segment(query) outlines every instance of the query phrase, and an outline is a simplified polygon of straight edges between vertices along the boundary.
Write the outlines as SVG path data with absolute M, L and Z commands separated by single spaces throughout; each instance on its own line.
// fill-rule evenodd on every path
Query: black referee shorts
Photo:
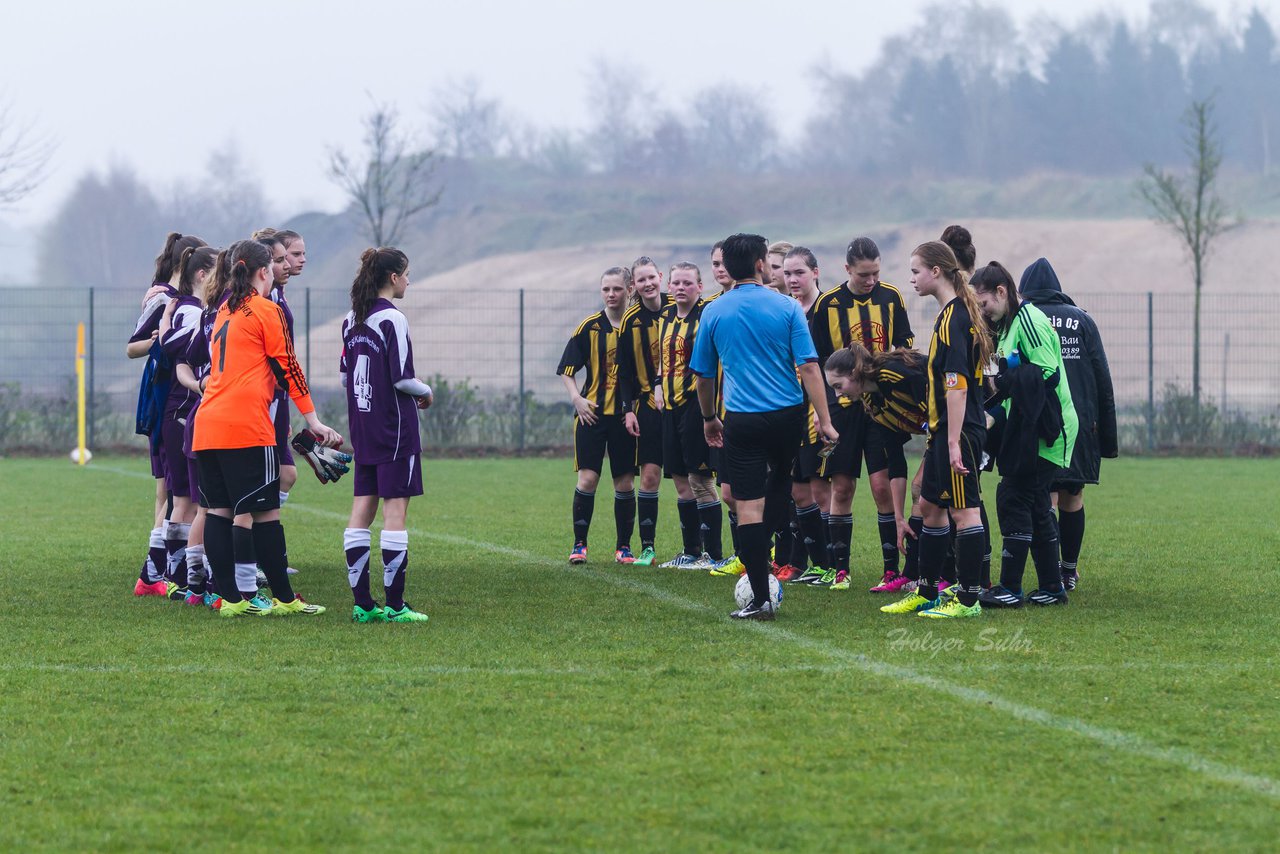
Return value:
M 575 471 L 585 469 L 601 473 L 606 452 L 609 458 L 611 476 L 616 478 L 628 473 L 637 474 L 637 439 L 626 431 L 623 414 L 597 416 L 596 424 L 588 425 L 575 417 Z
M 762 499 L 770 492 L 787 491 L 795 458 L 804 434 L 807 406 L 801 404 L 785 409 L 756 413 L 728 412 L 726 416 L 724 453 L 727 469 L 726 480 L 731 483 L 735 499 L 746 501 Z
M 645 401 L 641 401 L 638 406 L 636 412 L 640 433 L 637 443 L 637 461 L 639 465 L 662 465 L 664 461 L 663 448 L 663 412 L 654 408 Z
M 275 446 L 231 449 L 200 450 L 196 452 L 200 504 L 207 509 L 230 508 L 235 515 L 279 509 L 279 461 Z

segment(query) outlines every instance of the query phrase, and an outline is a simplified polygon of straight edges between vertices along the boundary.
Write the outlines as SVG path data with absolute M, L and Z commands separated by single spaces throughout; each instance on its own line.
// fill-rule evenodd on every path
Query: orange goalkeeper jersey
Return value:
M 210 341 L 210 378 L 197 412 L 192 445 L 193 450 L 227 449 L 272 446 L 276 445 L 276 431 L 268 410 L 277 388 L 284 387 L 304 415 L 314 410 L 305 378 L 295 356 L 284 315 L 279 306 L 254 292 L 233 312 L 225 302 L 217 312 Z

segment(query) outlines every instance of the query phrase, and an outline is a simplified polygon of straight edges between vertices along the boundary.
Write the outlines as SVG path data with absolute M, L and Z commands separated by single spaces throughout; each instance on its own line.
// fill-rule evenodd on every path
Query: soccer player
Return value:
M 911 282 L 918 294 L 935 297 L 941 309 L 935 321 L 927 359 L 929 439 L 924 455 L 920 505 L 924 523 L 919 541 L 919 586 L 900 600 L 881 608 L 882 612 L 898 614 L 915 613 L 934 618 L 980 617 L 981 572 L 984 535 L 981 519 L 979 485 L 981 455 L 986 438 L 986 415 L 983 409 L 983 373 L 992 356 L 992 345 L 980 307 L 954 252 L 944 243 L 936 241 L 918 245 L 910 258 Z M 956 525 L 955 558 L 958 581 L 939 599 L 937 585 L 946 556 L 952 523 Z
M 1084 486 L 1099 483 L 1101 458 L 1118 457 L 1117 423 L 1113 387 L 1106 355 L 1096 323 L 1065 294 L 1052 267 L 1046 259 L 1040 258 L 1023 272 L 1019 285 L 1021 296 L 1046 314 L 1060 338 L 1063 362 L 1079 424 L 1077 439 L 1070 463 L 1051 487 L 1057 506 L 1061 554 L 1061 574 L 1066 590 L 1074 590 L 1079 581 L 1078 562 L 1085 531 Z
M 799 547 L 794 545 L 789 565 L 784 565 L 777 574 L 780 581 L 798 581 L 806 576 L 821 578 L 826 574 L 829 558 L 826 532 L 827 526 L 822 509 L 830 506 L 830 484 L 819 476 L 822 460 L 820 455 L 823 445 L 818 436 L 816 413 L 811 402 L 808 407 L 806 428 L 792 474 L 792 494 Z M 816 256 L 806 247 L 794 247 L 784 256 L 783 273 L 790 295 L 798 301 L 808 324 L 820 295 L 819 271 Z
M 806 409 L 796 373 L 797 367 L 817 412 L 821 433 L 829 442 L 839 439 L 829 417 L 812 338 L 798 303 L 765 287 L 769 274 L 766 240 L 757 234 L 736 234 L 723 241 L 724 268 L 734 280 L 734 289 L 703 309 L 700 332 L 694 346 L 692 368 L 698 376 L 698 399 L 708 446 L 728 448 L 725 458 L 736 493 L 740 553 L 751 587 L 754 601 L 730 614 L 737 619 L 771 620 L 775 616 L 769 586 L 769 533 L 777 516 L 786 512 L 791 471 L 804 427 Z M 723 366 L 726 418 L 723 423 L 716 412 L 715 379 Z
M 887 464 L 880 465 L 886 454 L 902 455 L 901 445 L 894 447 L 881 428 L 868 418 L 861 406 L 846 398 L 840 398 L 828 389 L 827 398 L 837 432 L 843 437 L 823 467 L 822 475 L 831 481 L 831 501 L 828 534 L 832 559 L 826 575 L 804 579 L 808 584 L 847 585 L 853 521 L 852 501 L 865 456 L 870 462 L 868 475 L 878 514 L 878 525 L 883 556 L 882 585 L 896 579 L 898 557 L 896 520 L 902 509 L 894 510 Z M 900 347 L 911 347 L 914 339 L 903 298 L 896 287 L 880 281 L 880 251 L 872 238 L 859 237 L 850 242 L 846 252 L 846 282 L 822 295 L 815 307 L 810 326 L 822 364 L 835 351 L 857 341 L 873 353 Z M 894 461 L 894 468 L 905 468 L 905 458 Z
M 652 258 L 643 255 L 632 264 L 631 273 L 634 291 L 634 303 L 624 314 L 619 335 L 618 363 L 619 383 L 626 428 L 638 440 L 637 456 L 641 477 L 637 503 L 641 551 L 633 563 L 638 566 L 650 566 L 654 562 L 659 494 L 662 477 L 663 449 L 663 396 L 661 383 L 657 381 L 657 369 L 660 359 L 658 324 L 661 309 L 671 303 L 670 295 L 662 292 L 663 276 Z
M 629 547 L 636 516 L 634 481 L 637 470 L 637 441 L 627 430 L 617 382 L 618 333 L 631 291 L 630 269 L 623 267 L 611 267 L 602 274 L 600 288 L 605 308 L 583 320 L 567 343 L 557 370 L 569 395 L 575 411 L 575 469 L 578 475 L 573 504 L 574 545 L 569 558 L 570 565 L 584 564 L 587 559 L 587 539 L 594 508 L 595 494 L 607 451 L 615 493 L 616 563 L 631 564 L 635 559 Z M 585 367 L 585 383 L 580 390 L 575 375 Z
M 982 602 L 997 607 L 1022 606 L 1022 578 L 1028 551 L 1033 555 L 1040 587 L 1026 598 L 1035 605 L 1067 604 L 1067 597 L 1061 577 L 1057 528 L 1053 519 L 1050 487 L 1071 460 L 1078 423 L 1062 358 L 1060 340 L 1046 316 L 1032 304 L 1019 300 L 1010 272 L 996 261 L 976 271 L 971 283 L 982 310 L 998 338 L 996 356 L 1001 360 L 995 400 L 1004 405 L 990 410 L 1003 429 L 997 460 L 1001 476 L 996 495 L 998 517 L 1003 539 L 1000 584 L 983 593 Z
M 682 551 L 671 560 L 661 565 L 665 568 L 701 569 L 721 560 L 721 515 L 719 499 L 716 493 L 710 451 L 704 438 L 696 398 L 696 378 L 689 364 L 705 303 L 701 299 L 703 285 L 698 267 L 690 262 L 678 262 L 669 270 L 669 292 L 674 302 L 661 311 L 658 330 L 660 355 L 658 374 L 664 397 L 663 424 L 663 455 L 665 475 L 673 480 L 677 494 L 677 510 L 682 536 Z
M 793 244 L 785 241 L 779 241 L 770 245 L 768 249 L 768 260 L 770 271 L 770 279 L 766 284 L 785 296 L 791 294 L 785 279 L 783 270 L 786 254 L 794 248 Z
M 215 317 L 210 356 L 211 368 L 196 419 L 192 445 L 197 457 L 201 501 L 207 508 L 205 547 L 223 601 L 218 613 L 225 617 L 270 614 L 319 614 L 325 610 L 296 596 L 288 580 L 285 534 L 279 520 L 279 477 L 274 425 L 268 411 L 277 387 L 284 385 L 318 440 L 326 446 L 339 446 L 342 437 L 317 419 L 304 375 L 294 355 L 282 310 L 266 296 L 272 284 L 271 255 L 262 244 L 252 240 L 239 242 L 230 249 L 231 275 L 228 298 Z M 266 575 L 274 597 L 270 603 L 262 596 L 244 599 L 236 585 L 233 527 L 250 528 L 258 563 Z
M 182 253 L 187 248 L 205 246 L 204 241 L 196 237 L 171 231 L 155 261 L 153 283 L 144 300 L 142 312 L 126 347 L 126 355 L 131 359 L 148 358 L 148 366 L 144 373 L 142 394 L 146 394 L 153 386 L 146 385 L 150 378 L 169 369 L 162 364 L 158 346 L 153 350 L 159 337 L 159 324 L 168 303 L 178 293 L 173 283 Z M 134 596 L 167 596 L 169 592 L 166 580 L 167 556 L 164 533 L 169 499 L 161 431 L 155 428 L 149 438 L 152 475 L 156 482 L 154 526 L 150 534 L 148 552 L 143 561 L 134 590 Z M 155 401 L 160 407 L 165 401 Z
M 305 242 L 300 234 L 291 230 L 279 230 L 274 233 L 275 238 L 285 247 L 290 277 L 295 277 L 302 274 L 306 261 L 306 255 Z
M 296 239 L 290 244 L 301 253 L 302 260 L 297 267 L 299 274 L 305 261 L 305 246 L 295 232 L 265 228 L 254 233 L 253 238 L 263 244 L 271 252 L 273 284 L 267 296 L 281 308 L 285 318 L 291 343 L 295 343 L 295 320 L 285 295 L 285 289 L 293 269 L 290 256 L 285 243 L 285 235 L 293 235 Z M 288 395 L 280 390 L 272 404 L 271 411 L 277 434 L 277 450 L 280 466 L 280 503 L 283 508 L 297 479 L 297 470 L 290 442 L 291 430 Z
M 426 622 L 429 618 L 405 603 L 404 594 L 408 562 L 407 508 L 411 497 L 423 494 L 418 408 L 427 409 L 433 398 L 431 387 L 416 376 L 407 319 L 390 301 L 403 298 L 409 285 L 409 259 L 399 248 L 365 249 L 351 289 L 352 310 L 343 321 L 340 372 L 346 392 L 351 439 L 355 460 L 353 506 L 343 540 L 349 580 L 354 595 L 353 618 L 355 622 Z M 386 606 L 379 606 L 371 597 L 369 571 L 372 538 L 370 528 L 382 501 L 383 528 L 380 538 Z
M 174 601 L 186 601 L 189 594 L 187 549 L 198 502 L 197 482 L 192 473 L 184 448 L 186 426 L 200 397 L 198 391 L 175 377 L 170 386 L 161 424 L 162 446 L 165 454 L 166 488 L 172 498 L 173 505 L 164 533 L 167 557 L 166 571 L 168 595 Z M 180 257 L 176 297 L 169 301 L 159 325 L 159 340 L 162 350 L 176 371 L 179 364 L 191 361 L 193 349 L 201 347 L 200 338 L 195 333 L 199 330 L 205 281 L 213 271 L 218 250 L 205 246 L 186 248 Z
M 860 400 L 870 419 L 887 429 L 897 444 L 905 444 L 911 436 L 928 432 L 927 380 L 924 370 L 924 358 L 916 350 L 903 348 L 872 354 L 859 343 L 855 342 L 828 357 L 824 370 L 828 385 L 839 395 Z M 918 549 L 912 549 L 905 555 L 904 570 L 895 580 L 872 587 L 872 592 L 911 592 L 918 584 Z M 890 482 L 896 509 L 903 506 L 906 487 L 906 470 L 890 470 Z M 912 518 L 919 518 L 922 468 L 918 467 L 912 486 Z M 919 535 L 920 525 L 913 532 L 899 511 L 897 516 L 898 542 L 906 542 Z

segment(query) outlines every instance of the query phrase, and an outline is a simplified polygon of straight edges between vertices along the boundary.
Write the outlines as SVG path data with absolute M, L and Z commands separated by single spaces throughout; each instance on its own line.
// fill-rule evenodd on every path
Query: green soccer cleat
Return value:
M 651 566 L 656 558 L 655 550 L 651 547 L 645 547 L 640 554 L 635 560 L 633 565 L 638 566 Z
M 223 600 L 217 612 L 221 617 L 262 616 L 272 613 L 272 604 L 260 595 L 247 600 L 243 599 L 239 602 L 233 603 Z
M 851 585 L 850 574 L 846 571 L 841 570 L 836 572 L 835 577 L 830 585 L 829 589 L 834 590 L 849 590 Z
M 739 576 L 745 573 L 745 567 L 736 554 L 712 566 L 709 570 L 710 575 L 716 577 L 734 577 Z
M 977 601 L 971 606 L 967 606 L 961 603 L 958 597 L 951 597 L 944 600 L 939 599 L 939 604 L 919 611 L 916 616 L 931 618 L 949 618 L 976 617 L 981 615 L 982 611 L 981 605 Z
M 389 622 L 386 613 L 386 609 L 375 604 L 373 608 L 367 610 L 358 605 L 353 606 L 352 620 L 357 623 Z
M 921 596 L 918 592 L 912 591 L 903 598 L 893 603 L 881 607 L 879 611 L 890 614 L 907 614 L 916 612 L 933 605 L 933 601 Z
M 428 621 L 428 615 L 415 611 L 407 602 L 404 607 L 398 610 L 394 610 L 388 607 L 384 609 L 385 619 L 390 622 L 403 623 L 417 622 L 424 623 Z
M 287 616 L 298 614 L 311 616 L 322 614 L 327 610 L 324 606 L 308 603 L 300 596 L 296 596 L 292 602 L 284 603 L 278 599 L 274 599 L 271 611 L 272 615 Z

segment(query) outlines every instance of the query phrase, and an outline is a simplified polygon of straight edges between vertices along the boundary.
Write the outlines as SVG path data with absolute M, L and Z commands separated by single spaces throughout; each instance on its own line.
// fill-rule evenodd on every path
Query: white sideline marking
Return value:
M 1280 782 L 1264 775 L 1255 774 L 1206 758 L 1186 749 L 1161 746 L 1141 736 L 1088 723 L 1084 721 L 1006 699 L 990 692 L 962 685 L 909 668 L 882 661 L 802 635 L 772 623 L 746 621 L 741 628 L 794 644 L 835 660 L 849 668 L 900 683 L 905 688 L 923 687 L 976 706 L 997 709 L 1018 720 L 1072 733 L 1110 748 L 1198 773 L 1218 782 L 1249 791 L 1274 800 L 1280 800 Z M 692 600 L 632 577 L 595 572 L 522 550 L 460 536 L 410 529 L 415 537 L 456 545 L 463 545 L 518 559 L 525 564 L 537 564 L 640 593 L 679 609 L 726 619 L 725 611 Z M 343 522 L 350 517 L 345 514 L 290 502 L 287 508 Z M 97 470 L 133 476 L 138 473 L 102 467 Z

